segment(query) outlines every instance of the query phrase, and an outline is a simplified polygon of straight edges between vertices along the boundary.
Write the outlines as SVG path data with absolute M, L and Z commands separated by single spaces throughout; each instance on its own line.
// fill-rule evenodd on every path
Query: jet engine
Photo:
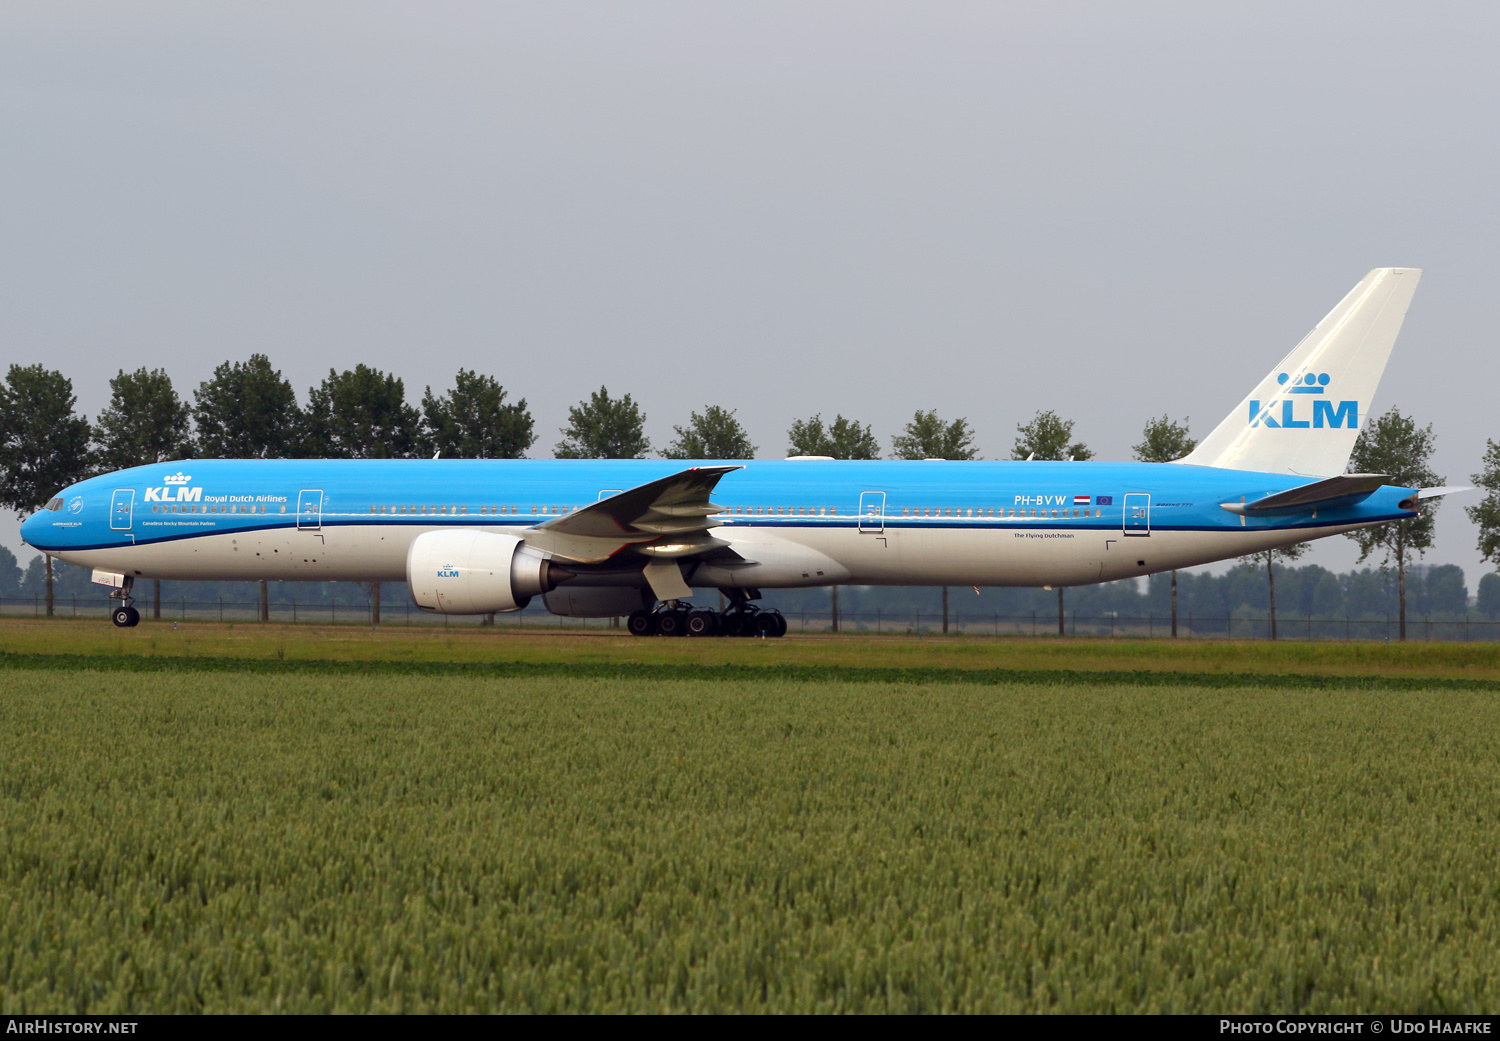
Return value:
M 517 611 L 527 606 L 532 596 L 549 592 L 575 574 L 558 566 L 515 536 L 471 529 L 459 529 L 427 532 L 414 539 L 407 554 L 407 581 L 414 600 L 421 609 L 446 614 L 474 614 Z

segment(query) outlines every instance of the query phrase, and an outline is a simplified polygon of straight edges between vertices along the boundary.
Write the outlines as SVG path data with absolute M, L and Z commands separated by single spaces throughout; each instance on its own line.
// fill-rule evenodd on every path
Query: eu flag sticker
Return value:
M 1096 505 L 1105 506 L 1109 506 L 1113 504 L 1112 496 L 1097 496 L 1095 500 Z

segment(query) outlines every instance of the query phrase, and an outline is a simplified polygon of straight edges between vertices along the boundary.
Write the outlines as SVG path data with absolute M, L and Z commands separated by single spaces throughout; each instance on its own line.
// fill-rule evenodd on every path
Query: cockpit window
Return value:
M 54 497 L 48 501 L 44 507 L 45 510 L 55 512 L 61 511 L 64 506 L 64 499 L 61 497 Z

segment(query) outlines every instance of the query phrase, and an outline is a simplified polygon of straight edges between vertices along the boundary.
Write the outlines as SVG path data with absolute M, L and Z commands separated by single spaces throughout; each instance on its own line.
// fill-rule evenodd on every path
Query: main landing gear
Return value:
M 133 605 L 133 598 L 130 593 L 133 587 L 133 576 L 126 576 L 122 587 L 111 591 L 109 597 L 121 602 L 111 610 L 111 620 L 116 627 L 125 628 L 134 627 L 140 623 L 140 613 Z
M 735 603 L 722 613 L 704 609 L 694 609 L 680 602 L 667 602 L 650 611 L 640 609 L 629 616 L 626 628 L 634 636 L 734 636 L 778 638 L 787 633 L 787 622 L 778 610 L 763 610 L 744 602 Z

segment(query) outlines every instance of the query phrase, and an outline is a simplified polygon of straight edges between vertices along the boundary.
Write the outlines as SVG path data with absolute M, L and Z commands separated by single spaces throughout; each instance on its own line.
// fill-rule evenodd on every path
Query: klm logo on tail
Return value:
M 1300 407 L 1297 398 L 1288 396 L 1280 401 L 1279 416 L 1275 414 L 1275 401 L 1263 408 L 1259 400 L 1249 399 L 1249 426 L 1275 428 L 1339 428 L 1358 429 L 1358 400 L 1329 401 L 1320 397 L 1312 401 L 1310 417 L 1305 407 Z M 1288 395 L 1324 395 L 1331 379 L 1327 373 L 1318 374 L 1309 372 L 1296 378 L 1288 391 Z M 1284 372 L 1278 375 L 1278 383 L 1285 386 L 1291 378 Z

